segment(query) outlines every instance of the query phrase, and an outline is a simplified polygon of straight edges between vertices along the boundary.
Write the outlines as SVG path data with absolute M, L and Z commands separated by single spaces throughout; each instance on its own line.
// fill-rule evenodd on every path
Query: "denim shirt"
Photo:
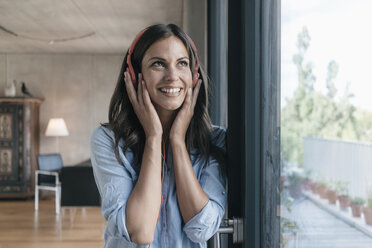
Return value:
M 209 200 L 202 210 L 186 223 L 184 223 L 178 205 L 172 152 L 170 147 L 167 152 L 162 190 L 163 200 L 159 220 L 156 226 L 153 243 L 150 248 L 207 247 L 206 241 L 212 237 L 218 229 L 224 214 L 227 195 L 225 190 L 226 178 L 221 175 L 219 165 L 215 159 L 210 156 L 207 166 L 204 166 L 205 159 L 199 157 L 197 150 L 191 152 L 190 159 L 195 173 L 199 182 L 205 193 L 209 196 Z M 122 149 L 125 141 L 119 140 L 119 148 L 120 162 L 117 161 L 114 151 L 115 140 L 113 131 L 101 126 L 95 129 L 92 134 L 90 143 L 91 157 L 95 179 L 102 199 L 102 213 L 107 222 L 104 238 L 105 242 L 105 248 L 134 247 L 148 247 L 148 245 L 138 245 L 132 242 L 126 227 L 126 204 L 139 176 L 139 166 L 132 166 L 133 160 L 133 154 L 129 148 L 124 155 Z M 214 126 L 212 134 L 214 144 L 225 149 L 225 130 Z

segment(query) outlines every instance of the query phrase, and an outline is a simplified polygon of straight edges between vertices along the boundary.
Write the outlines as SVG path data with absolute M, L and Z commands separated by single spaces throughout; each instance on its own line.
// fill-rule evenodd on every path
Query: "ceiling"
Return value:
M 183 16 L 183 0 L 65 0 L 0 0 L 0 53 L 121 53 L 126 50 L 137 33 L 146 26 L 157 23 L 173 23 L 182 26 Z

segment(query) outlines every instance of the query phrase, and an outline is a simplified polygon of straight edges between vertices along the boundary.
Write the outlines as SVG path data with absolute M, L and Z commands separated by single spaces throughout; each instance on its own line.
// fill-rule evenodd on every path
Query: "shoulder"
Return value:
M 114 143 L 115 138 L 114 133 L 113 131 L 108 128 L 103 126 L 98 126 L 100 127 L 96 127 L 93 131 L 90 138 L 90 144 L 92 148 L 93 148 L 98 145 L 103 145 L 112 146 Z
M 226 140 L 226 128 L 220 126 L 212 125 L 212 131 L 211 133 L 212 143 L 217 146 L 225 150 Z
M 90 139 L 90 150 L 92 154 L 110 154 L 116 157 L 115 148 L 116 144 L 118 147 L 118 153 L 121 160 L 125 162 L 128 161 L 129 164 L 132 164 L 134 157 L 132 150 L 129 147 L 124 153 L 123 148 L 125 144 L 124 140 L 120 137 L 118 143 L 116 143 L 116 139 L 114 131 L 113 131 L 107 127 L 103 126 L 98 126 L 100 127 L 95 128 L 92 133 Z

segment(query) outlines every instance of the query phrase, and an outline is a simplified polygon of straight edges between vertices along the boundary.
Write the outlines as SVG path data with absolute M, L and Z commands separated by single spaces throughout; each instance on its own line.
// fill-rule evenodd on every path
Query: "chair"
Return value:
M 60 206 L 61 188 L 60 177 L 59 175 L 63 165 L 62 159 L 60 154 L 45 154 L 43 155 L 38 155 L 37 158 L 38 169 L 35 173 L 35 210 L 38 210 L 39 196 L 39 190 L 47 190 L 55 192 L 55 196 L 56 214 L 60 214 Z

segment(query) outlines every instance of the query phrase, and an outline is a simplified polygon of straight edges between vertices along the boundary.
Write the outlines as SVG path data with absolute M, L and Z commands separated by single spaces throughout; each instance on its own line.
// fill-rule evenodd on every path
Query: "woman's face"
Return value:
M 173 111 L 178 109 L 184 101 L 187 90 L 192 86 L 192 76 L 189 64 L 190 62 L 187 50 L 181 40 L 174 36 L 172 36 L 160 40 L 152 44 L 146 52 L 142 61 L 142 73 L 151 99 L 154 106 L 157 111 Z

